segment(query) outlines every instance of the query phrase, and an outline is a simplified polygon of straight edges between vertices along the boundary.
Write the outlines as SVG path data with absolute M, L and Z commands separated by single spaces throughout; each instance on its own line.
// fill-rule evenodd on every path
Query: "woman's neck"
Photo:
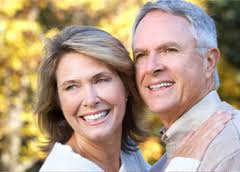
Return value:
M 72 147 L 73 151 L 74 151 L 84 157 L 92 161 L 102 168 L 105 171 L 110 172 L 114 172 L 118 171 L 121 165 L 120 155 L 121 143 L 121 133 L 117 135 L 113 135 L 115 137 L 106 139 L 106 141 L 102 142 L 96 142 L 90 141 L 85 138 L 82 137 L 75 133 L 69 140 L 67 144 Z

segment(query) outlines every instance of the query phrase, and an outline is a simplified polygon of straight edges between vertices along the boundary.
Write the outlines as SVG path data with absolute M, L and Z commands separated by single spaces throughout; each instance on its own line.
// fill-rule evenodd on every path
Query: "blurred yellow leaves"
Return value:
M 53 28 L 49 30 L 48 29 L 47 33 L 45 33 L 44 37 L 47 38 L 52 38 L 60 31 L 56 28 Z
M 118 0 L 117 2 L 116 0 L 111 2 L 113 5 L 115 1 L 116 6 L 117 5 L 119 5 L 119 7 L 116 12 L 115 10 L 112 14 L 110 18 L 106 18 L 101 20 L 99 23 L 99 27 L 103 29 L 112 34 L 122 41 L 124 45 L 128 48 L 129 51 L 131 51 L 131 41 L 132 27 L 134 20 L 136 16 L 139 11 L 139 8 L 142 3 L 147 2 L 147 0 L 138 1 L 132 0 L 123 0 L 120 7 Z
M 35 33 L 40 33 L 40 31 L 41 29 L 38 23 L 34 21 L 29 20 L 25 20 L 19 19 L 20 20 L 9 21 L 5 31 L 5 34 L 6 42 L 10 44 L 20 44 L 20 45 L 24 43 L 28 40 L 31 41 L 32 44 L 35 39 L 34 38 Z M 21 48 L 20 46 L 19 48 Z
M 112 16 L 112 18 L 104 19 L 100 22 L 99 26 L 108 32 L 112 33 L 115 36 L 123 41 L 123 42 L 129 49 L 130 51 L 131 43 L 131 34 L 133 21 L 135 16 L 136 16 L 138 9 L 138 7 L 136 6 L 132 6 L 128 7 L 128 10 L 123 13 L 121 13 L 121 12 Z
M 139 145 L 139 147 L 146 161 L 147 161 L 151 164 L 155 162 L 160 159 L 160 158 L 163 154 L 164 153 L 164 149 L 162 145 L 160 143 L 160 138 L 158 137 L 149 137 L 145 142 Z
M 0 114 L 6 111 L 8 107 L 6 103 L 5 104 L 5 99 L 6 97 L 2 94 L 0 94 Z
M 2 12 L 8 16 L 12 17 L 13 16 L 14 16 L 17 11 L 23 9 L 23 7 L 27 4 L 28 0 L 0 0 L 1 8 L 0 7 L 0 12 Z
M 187 1 L 197 5 L 202 8 L 202 9 L 207 10 L 206 3 L 205 4 L 206 0 L 185 0 Z
M 2 47 L 1 48 L 6 50 L 5 56 L 9 56 L 10 59 L 8 60 L 9 66 L 16 71 L 20 71 L 22 70 L 24 65 L 26 65 L 26 61 L 30 62 L 28 64 L 32 67 L 36 67 L 36 60 L 31 60 L 31 58 L 34 58 L 40 54 L 42 47 L 42 45 L 40 41 L 39 36 L 41 32 L 41 28 L 37 22 L 28 20 L 17 19 L 15 20 L 6 20 L 0 24 L 5 27 L 1 31 L 4 36 L 0 39 Z
M 218 66 L 218 70 L 221 77 L 219 90 L 220 94 L 224 96 L 225 98 L 226 99 L 231 102 L 231 104 L 237 108 L 239 108 L 240 106 L 240 100 L 239 102 L 240 94 L 240 71 L 233 67 L 233 65 L 229 63 L 226 59 L 227 58 L 221 58 Z
M 93 11 L 101 9 L 105 7 L 106 4 L 107 6 L 107 2 L 111 2 L 108 0 L 87 0 L 89 1 L 82 0 L 77 0 L 79 1 L 73 0 L 52 0 L 53 4 L 59 9 L 64 10 L 69 10 L 70 8 L 74 8 L 84 5 L 88 5 L 88 9 L 85 10 L 88 10 Z

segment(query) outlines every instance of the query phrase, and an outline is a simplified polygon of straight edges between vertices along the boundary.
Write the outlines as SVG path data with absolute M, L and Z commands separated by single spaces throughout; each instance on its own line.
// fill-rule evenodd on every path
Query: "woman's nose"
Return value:
M 83 106 L 88 107 L 95 107 L 98 103 L 99 105 L 100 99 L 98 96 L 96 89 L 93 88 L 95 87 L 90 86 L 85 89 L 84 90 L 85 94 L 84 92 L 83 97 L 84 95 L 83 100 L 82 102 Z

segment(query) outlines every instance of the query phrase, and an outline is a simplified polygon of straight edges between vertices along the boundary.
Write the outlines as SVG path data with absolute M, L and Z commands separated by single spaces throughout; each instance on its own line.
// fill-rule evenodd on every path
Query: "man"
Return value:
M 218 73 L 216 67 L 220 57 L 220 53 L 218 49 L 217 42 L 216 30 L 214 22 L 205 12 L 198 7 L 190 3 L 180 0 L 159 0 L 159 1 L 146 3 L 141 10 L 135 22 L 133 30 L 133 49 L 136 72 L 136 80 L 139 92 L 149 109 L 157 114 L 161 119 L 164 126 L 161 132 L 161 139 L 166 145 L 166 153 L 163 157 L 152 169 L 152 171 L 161 171 L 162 164 L 167 164 L 169 159 L 172 155 L 185 135 L 191 131 L 193 131 L 211 116 L 216 110 L 230 110 L 234 114 L 233 118 L 227 125 L 223 131 L 215 138 L 206 151 L 204 156 L 198 169 L 200 171 L 240 171 L 240 112 L 227 103 L 221 101 L 216 91 L 219 85 Z

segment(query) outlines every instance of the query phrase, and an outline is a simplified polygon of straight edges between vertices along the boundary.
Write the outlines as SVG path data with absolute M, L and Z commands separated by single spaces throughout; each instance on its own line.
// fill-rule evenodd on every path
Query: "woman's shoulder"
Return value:
M 52 149 L 48 155 L 45 161 L 40 170 L 40 172 L 49 171 L 94 171 L 92 170 L 99 171 L 103 171 L 97 165 L 85 158 L 78 154 L 74 152 L 70 146 L 59 143 L 55 143 Z
M 137 150 L 132 152 L 126 153 L 122 151 L 121 154 L 122 166 L 120 171 L 147 171 L 150 167 L 150 166 L 144 159 L 142 155 L 140 150 Z

